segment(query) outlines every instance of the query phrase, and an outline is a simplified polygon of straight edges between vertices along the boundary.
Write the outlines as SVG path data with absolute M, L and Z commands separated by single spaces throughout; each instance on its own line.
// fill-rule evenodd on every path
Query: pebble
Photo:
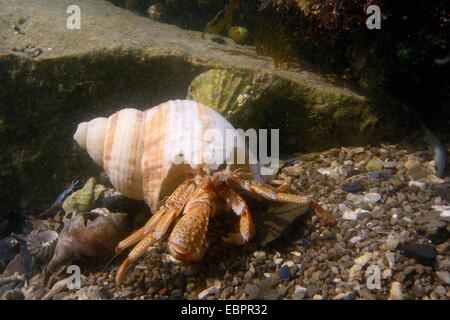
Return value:
M 395 251 L 399 243 L 399 240 L 397 239 L 387 239 L 383 244 L 381 247 L 381 249 L 389 251 Z
M 350 292 L 342 293 L 338 294 L 331 299 L 335 300 L 351 300 L 353 299 L 355 295 L 353 291 L 348 291 Z
M 366 169 L 371 172 L 379 172 L 382 170 L 383 166 L 383 161 L 377 158 L 372 158 L 371 161 L 370 159 L 366 165 Z
M 413 289 L 412 287 L 413 292 L 416 297 L 421 298 L 426 295 L 425 290 L 421 283 L 421 280 L 417 280 L 414 282 Z
M 363 201 L 367 203 L 375 203 L 381 200 L 381 195 L 378 193 L 366 193 L 363 198 Z
M 395 253 L 391 252 L 387 252 L 386 251 L 385 256 L 388 262 L 390 267 L 393 267 L 395 264 Z
M 289 281 L 291 279 L 291 275 L 289 265 L 283 265 L 279 270 L 279 275 L 281 280 L 284 281 Z
M 355 221 L 362 215 L 366 214 L 370 214 L 370 211 L 364 210 L 360 208 L 358 208 L 354 210 L 348 210 L 343 213 L 342 218 L 342 219 L 346 220 Z
M 22 291 L 18 289 L 14 289 L 12 290 L 7 291 L 1 296 L 0 300 L 24 300 L 25 298 L 25 297 Z
M 253 253 L 253 254 L 255 258 L 255 262 L 259 264 L 260 263 L 264 263 L 266 258 L 266 253 L 263 251 L 257 251 Z
M 208 295 L 215 294 L 217 290 L 214 286 L 212 286 L 200 292 L 197 296 L 198 299 L 200 300 L 204 300 Z
M 409 243 L 402 245 L 400 249 L 402 250 L 403 254 L 407 257 L 416 259 L 420 263 L 424 265 L 432 266 L 436 259 L 436 251 L 434 245 Z
M 447 271 L 436 271 L 436 276 L 443 282 L 448 285 L 450 285 L 450 273 Z
M 391 286 L 388 300 L 402 300 L 404 299 L 402 290 L 402 286 L 400 282 L 395 281 L 391 283 Z
M 307 294 L 308 292 L 307 288 L 301 287 L 300 285 L 296 285 L 294 291 L 293 296 L 292 294 L 292 299 L 297 300 L 303 300 Z
M 347 192 L 355 193 L 361 191 L 365 189 L 365 185 L 360 181 L 355 181 L 353 182 L 345 183 L 340 186 L 341 189 Z

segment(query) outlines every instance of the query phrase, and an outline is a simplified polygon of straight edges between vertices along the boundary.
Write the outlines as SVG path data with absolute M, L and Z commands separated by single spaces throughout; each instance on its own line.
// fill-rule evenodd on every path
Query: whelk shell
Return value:
M 98 118 L 80 124 L 74 136 L 80 147 L 85 148 L 96 163 L 102 165 L 106 173 L 116 190 L 131 198 L 140 200 L 144 199 L 153 211 L 159 207 L 159 202 L 163 197 L 169 195 L 190 174 L 195 172 L 200 166 L 206 169 L 216 170 L 224 164 L 240 146 L 239 152 L 250 154 L 245 148 L 245 144 L 237 144 L 234 139 L 215 139 L 205 133 L 215 132 L 225 138 L 228 130 L 234 130 L 233 126 L 217 112 L 202 104 L 188 100 L 173 100 L 161 104 L 145 111 L 129 108 L 121 110 L 107 118 Z M 258 179 L 259 177 L 257 170 L 258 165 L 250 166 Z

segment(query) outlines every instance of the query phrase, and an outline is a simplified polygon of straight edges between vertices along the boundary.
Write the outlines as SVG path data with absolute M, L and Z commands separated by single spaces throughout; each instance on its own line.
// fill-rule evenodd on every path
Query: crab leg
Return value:
M 255 229 L 251 214 L 247 205 L 245 201 L 238 193 L 233 190 L 229 188 L 224 188 L 218 191 L 218 193 L 226 202 L 227 206 L 233 210 L 235 214 L 240 217 L 239 224 L 239 228 L 238 232 L 234 233 L 230 233 L 226 236 L 221 238 L 223 241 L 232 244 L 241 245 L 246 243 L 253 237 L 255 233 Z
M 125 248 L 137 242 L 139 242 L 131 251 L 128 256 L 123 262 L 118 271 L 116 277 L 116 286 L 119 286 L 122 282 L 124 276 L 130 264 L 135 261 L 146 252 L 148 248 L 162 237 L 167 231 L 170 225 L 180 213 L 193 191 L 195 187 L 191 181 L 186 181 L 176 189 L 166 201 L 164 206 L 159 211 L 155 213 L 145 226 L 141 228 L 124 240 L 120 242 L 116 248 L 116 252 L 119 252 Z
M 314 209 L 316 215 L 320 218 L 323 223 L 328 224 L 333 224 L 336 222 L 335 218 L 326 212 L 312 197 L 308 196 L 303 196 L 285 193 L 276 192 L 270 188 L 258 183 L 236 177 L 233 177 L 232 180 L 245 190 L 249 192 L 255 193 L 267 199 L 275 201 L 282 202 L 294 203 L 310 207 Z
M 177 259 L 183 261 L 197 261 L 202 258 L 206 250 L 205 239 L 210 217 L 214 216 L 215 210 L 214 204 L 215 202 L 215 194 L 212 188 L 208 184 L 209 180 L 205 180 L 198 188 L 191 200 L 187 203 L 182 216 L 175 226 L 169 238 L 168 245 L 169 252 Z
M 174 210 L 170 208 L 167 213 L 160 221 L 153 232 L 144 236 L 144 237 L 131 251 L 128 256 L 123 262 L 118 271 L 116 277 L 116 286 L 120 286 L 122 282 L 124 276 L 130 264 L 134 262 L 146 252 L 148 248 L 161 238 L 167 231 L 170 225 L 177 216 L 179 214 Z
M 142 240 L 148 233 L 153 231 L 161 220 L 164 215 L 171 209 L 174 209 L 179 214 L 183 208 L 186 201 L 190 195 L 193 191 L 195 187 L 189 179 L 182 184 L 169 196 L 162 207 L 153 215 L 145 225 L 145 226 L 132 233 L 130 236 L 119 242 L 115 249 L 116 254 L 119 253 L 126 248 Z

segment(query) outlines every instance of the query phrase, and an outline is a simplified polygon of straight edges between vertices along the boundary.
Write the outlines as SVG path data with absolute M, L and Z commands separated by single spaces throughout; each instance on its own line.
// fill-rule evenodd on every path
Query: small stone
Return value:
M 400 282 L 395 281 L 391 283 L 391 285 L 389 297 L 388 299 L 391 300 L 402 300 L 404 299 L 402 291 L 402 286 Z
M 395 265 L 395 253 L 391 252 L 387 252 L 386 251 L 385 256 L 391 268 L 392 267 Z
M 432 266 L 436 259 L 436 253 L 435 246 L 431 245 L 423 244 L 408 243 L 401 246 L 400 248 L 405 256 L 407 257 L 416 259 L 418 262 L 424 265 Z
M 353 182 L 345 183 L 340 186 L 341 189 L 347 192 L 355 193 L 361 191 L 365 189 L 365 188 L 364 184 L 360 181 L 355 181 Z
M 363 201 L 367 203 L 375 203 L 381 200 L 381 195 L 378 193 L 366 193 L 364 196 Z
M 25 297 L 22 291 L 17 289 L 13 289 L 15 290 L 11 290 L 7 291 L 2 295 L 1 300 L 24 300 L 25 298 Z
M 213 294 L 218 290 L 213 286 L 210 287 L 200 292 L 197 296 L 199 300 L 201 300 L 205 299 L 208 295 Z
M 359 293 L 360 297 L 365 299 L 368 300 L 376 300 L 376 297 L 365 287 L 359 291 Z
M 436 271 L 436 274 L 439 279 L 445 283 L 445 284 L 450 285 L 450 273 L 446 271 Z
M 353 261 L 355 262 L 355 263 L 363 267 L 363 266 L 367 264 L 367 262 L 371 259 L 372 255 L 372 253 L 366 253 Z
M 363 239 L 359 236 L 356 236 L 352 237 L 349 241 L 353 244 L 355 244 L 361 241 Z
M 279 275 L 281 280 L 284 281 L 289 281 L 291 277 L 290 270 L 289 266 L 287 265 L 283 265 L 279 270 Z
M 388 239 L 381 247 L 381 249 L 389 251 L 395 251 L 399 243 L 399 240 L 397 239 Z
M 424 288 L 420 282 L 420 280 L 416 280 L 413 286 L 413 292 L 416 297 L 422 298 L 426 293 Z
M 427 175 L 428 173 L 426 169 L 427 168 L 423 166 L 421 162 L 415 159 L 411 159 L 407 161 L 406 161 L 404 165 L 406 169 L 406 173 L 411 179 L 412 180 L 417 180 Z
M 350 292 L 342 293 L 341 293 L 337 295 L 332 298 L 334 300 L 352 300 L 354 297 L 354 292 L 352 291 L 348 291 Z
M 384 270 L 383 269 L 382 276 L 381 274 L 382 279 L 388 279 L 392 277 L 393 273 L 392 269 L 388 268 Z
M 446 295 L 447 291 L 443 286 L 439 285 L 434 289 L 434 292 L 440 297 L 444 297 Z
M 366 167 L 367 171 L 374 172 L 379 172 L 382 170 L 383 166 L 383 161 L 377 158 L 372 158 L 366 165 Z
M 296 284 L 294 292 L 292 296 L 292 299 L 297 300 L 303 300 L 307 293 L 308 292 L 307 289 Z
M 386 161 L 383 163 L 383 167 L 389 169 L 391 169 L 395 167 L 395 163 L 391 161 Z
M 345 211 L 344 212 L 342 216 L 342 219 L 347 220 L 356 221 L 361 215 L 370 214 L 370 211 L 365 210 L 358 208 L 352 211 L 351 210 Z
M 255 251 L 253 254 L 255 258 L 255 262 L 259 264 L 262 263 L 264 263 L 266 258 L 266 253 L 263 251 Z

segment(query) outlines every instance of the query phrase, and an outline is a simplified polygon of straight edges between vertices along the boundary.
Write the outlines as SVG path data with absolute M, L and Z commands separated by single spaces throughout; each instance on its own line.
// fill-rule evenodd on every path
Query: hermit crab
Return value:
M 79 124 L 74 138 L 105 171 L 111 182 L 118 191 L 131 198 L 145 200 L 154 213 L 145 225 L 120 242 L 116 247 L 117 254 L 126 248 L 135 245 L 118 270 L 116 277 L 116 285 L 120 285 L 129 266 L 145 253 L 150 246 L 161 239 L 169 229 L 172 223 L 176 221 L 168 240 L 168 250 L 177 259 L 183 261 L 199 261 L 205 253 L 205 237 L 210 219 L 214 217 L 219 199 L 225 211 L 231 210 L 240 217 L 238 230 L 223 237 L 224 242 L 241 245 L 249 241 L 256 232 L 248 206 L 236 189 L 241 189 L 272 201 L 296 203 L 312 207 L 321 220 L 326 223 L 334 223 L 334 218 L 326 213 L 316 201 L 310 197 L 302 196 L 279 192 L 273 187 L 262 182 L 258 163 L 251 165 L 252 152 L 236 139 L 217 139 L 218 136 L 226 137 L 229 130 L 234 130 L 233 126 L 217 112 L 206 106 L 190 100 L 172 100 L 144 111 L 133 109 L 124 109 L 107 118 L 98 118 Z M 238 151 L 246 153 L 246 161 L 242 166 L 234 165 Z M 245 178 L 250 173 L 251 179 Z

